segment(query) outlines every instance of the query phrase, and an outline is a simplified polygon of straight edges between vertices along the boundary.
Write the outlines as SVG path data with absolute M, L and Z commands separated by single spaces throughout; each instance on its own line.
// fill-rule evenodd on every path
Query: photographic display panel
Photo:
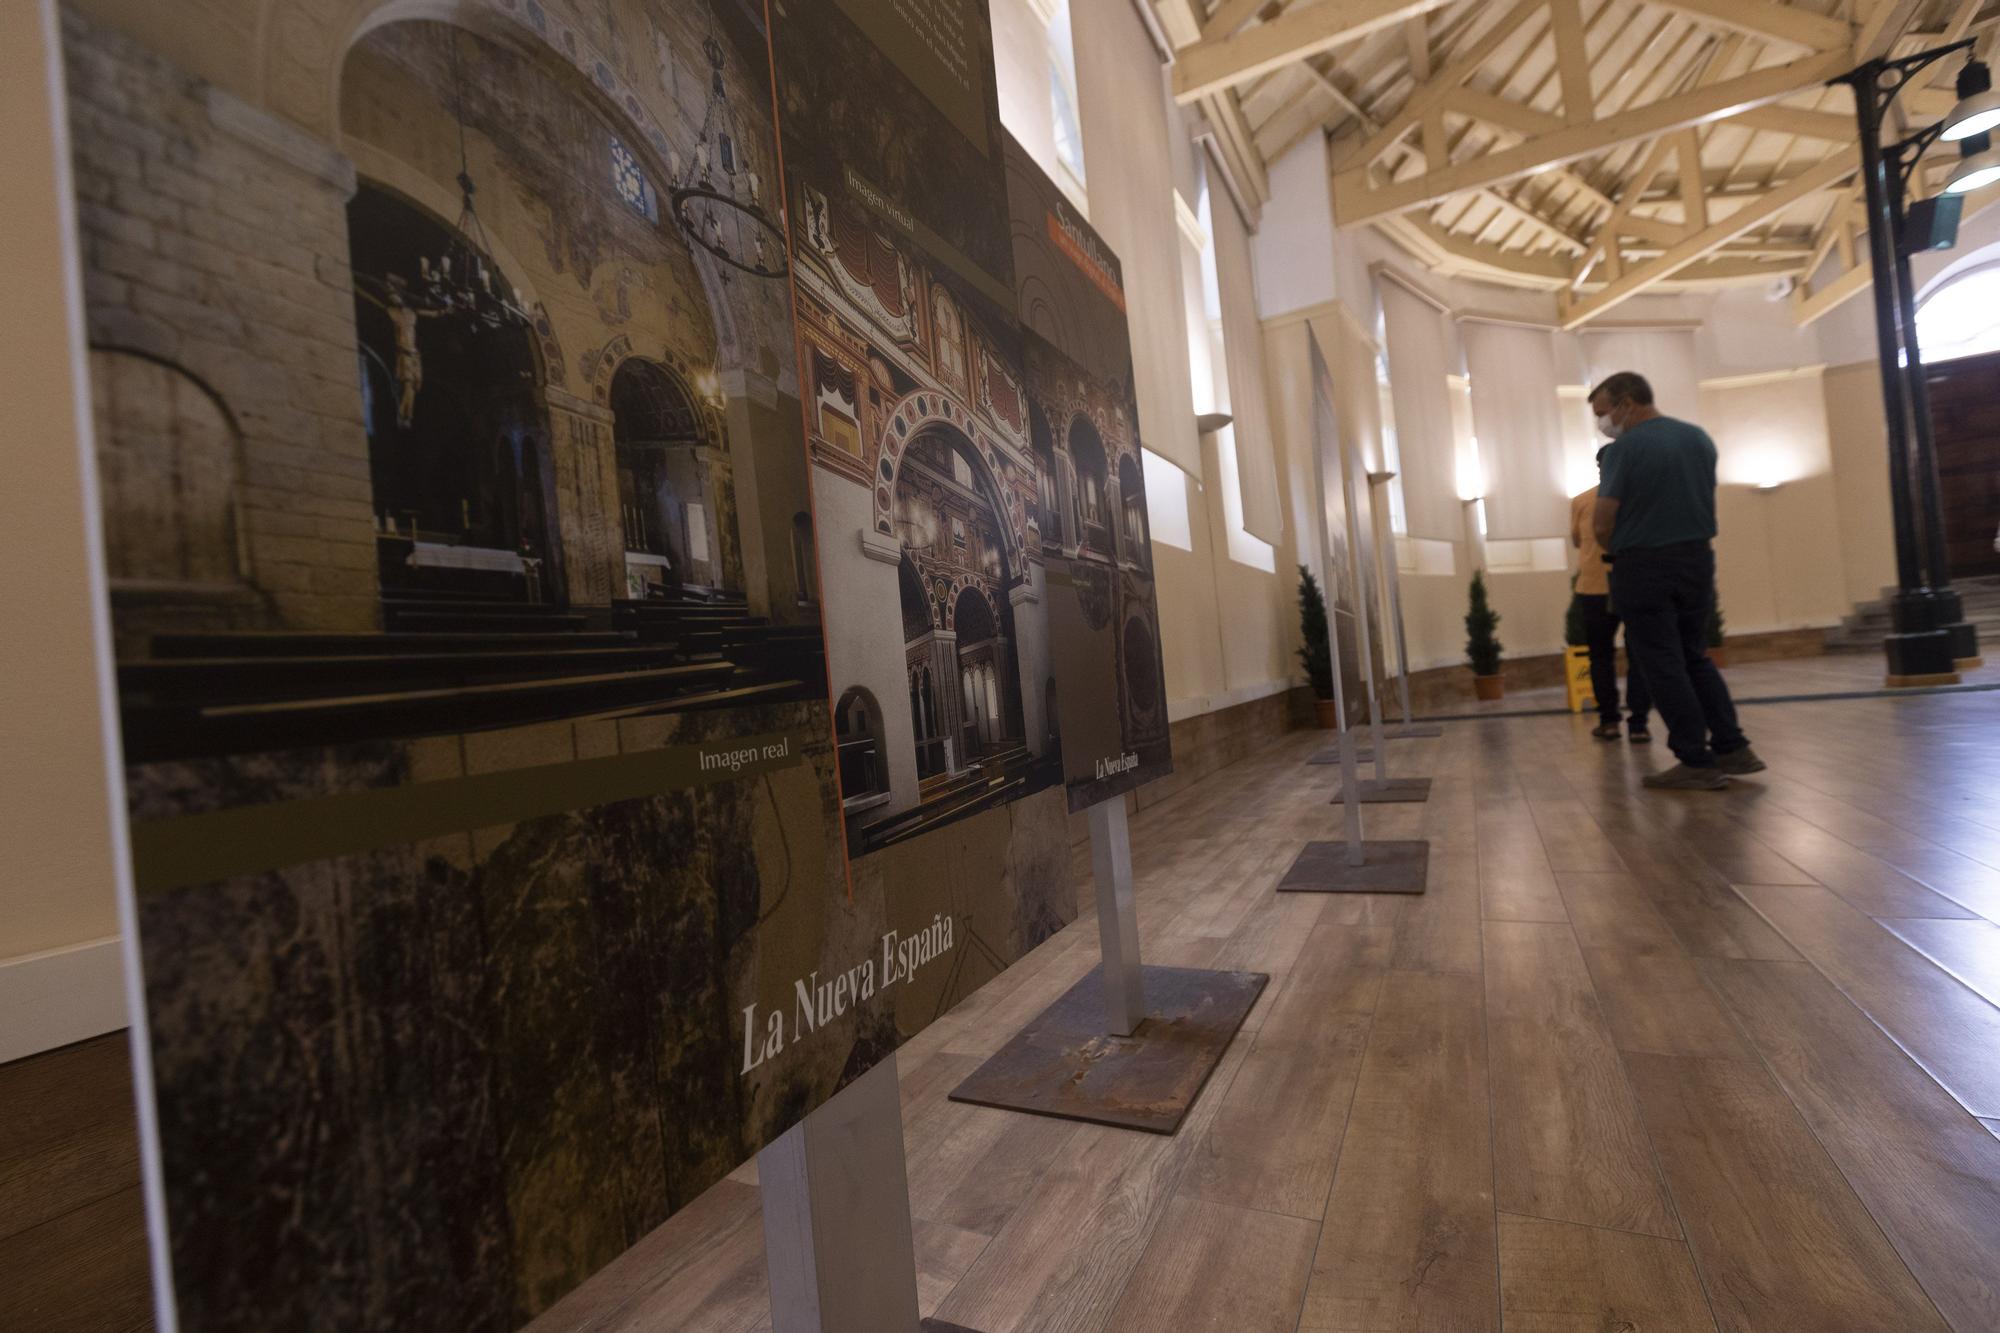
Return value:
M 1171 753 L 1138 415 L 1121 264 L 1116 256 L 1022 146 L 1007 136 L 1006 167 L 1032 450 L 1040 483 L 1033 525 L 1048 568 L 1048 619 L 1057 688 L 1054 711 L 1065 739 L 1064 770 L 1072 812 L 1120 795 L 1171 771 Z
M 828 599 L 828 656 L 850 873 L 899 922 L 950 922 L 955 953 L 929 984 L 904 990 L 896 1030 L 906 1038 L 1067 923 L 1077 912 L 1068 879 L 1062 736 L 1055 713 L 1047 560 L 1033 523 L 1042 484 L 1030 446 L 1003 158 L 985 0 L 923 0 L 895 5 L 774 3 L 773 44 L 791 218 L 799 342 L 821 566 Z
M 453 23 L 375 15 L 343 42 L 314 47 L 305 4 L 281 5 L 270 92 L 235 82 L 178 7 L 104 4 L 68 11 L 63 25 L 146 1012 L 175 1305 L 184 1329 L 519 1328 L 893 1047 L 889 999 L 848 994 L 855 960 L 882 953 L 882 904 L 850 896 L 843 856 L 765 28 L 759 10 L 724 0 L 557 4 L 495 0 L 456 7 Z
M 1020 315 L 1018 193 L 997 111 L 984 0 L 469 0 L 446 8 L 277 0 L 261 24 L 231 10 L 94 0 L 65 9 L 63 31 L 144 1013 L 173 1309 L 183 1329 L 522 1328 L 587 1292 L 587 1279 L 909 1037 L 1076 917 L 1067 813 L 1165 771 L 1165 721 L 1124 324 L 1065 290 L 1089 331 Z M 1118 263 L 1092 241 L 1052 273 L 1113 303 Z M 1058 518 L 1094 429 L 1092 507 Z M 1032 422 L 1058 402 L 1068 425 L 1041 443 Z

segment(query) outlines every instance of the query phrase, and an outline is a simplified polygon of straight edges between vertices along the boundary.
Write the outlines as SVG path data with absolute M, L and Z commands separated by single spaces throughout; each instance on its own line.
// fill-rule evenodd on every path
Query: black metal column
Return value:
M 1899 587 L 1891 602 L 1892 629 L 1884 641 L 1888 678 L 1899 682 L 1956 675 L 1951 636 L 1943 627 L 1942 610 L 1925 582 L 1912 495 L 1909 415 L 1901 364 L 1902 342 L 1897 300 L 1896 230 L 1890 204 L 1888 175 L 1880 141 L 1883 101 L 1879 85 L 1885 63 L 1876 60 L 1858 69 L 1846 80 L 1853 84 L 1859 127 L 1878 349 L 1887 430 L 1890 489 Z
M 1933 421 L 1918 332 L 1905 209 L 1908 180 L 1931 135 L 1931 131 L 1892 152 L 1887 167 L 1897 285 L 1896 295 L 1909 408 L 1914 430 L 1911 463 L 1916 478 L 1922 538 L 1920 549 L 1940 623 L 1950 638 L 1955 666 L 1977 662 L 1980 653 L 1976 627 L 1964 620 L 1960 595 L 1951 588 L 1948 555 L 1943 520 Z

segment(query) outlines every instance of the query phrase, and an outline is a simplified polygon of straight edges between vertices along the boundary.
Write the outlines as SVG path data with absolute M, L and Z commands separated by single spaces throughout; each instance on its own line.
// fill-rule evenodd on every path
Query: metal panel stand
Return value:
M 1103 971 L 1106 1033 L 1116 1036 L 1132 1036 L 1146 1015 L 1146 1010 L 1132 882 L 1128 816 L 1122 796 L 1093 805 L 1088 812 Z
M 1134 903 L 1128 820 L 1123 798 L 1113 798 L 1089 808 L 1102 964 L 1036 1017 L 950 1093 L 951 1100 L 1167 1134 L 1175 1133 L 1270 978 L 1264 973 L 1142 966 Z
M 1363 680 L 1367 701 L 1375 775 L 1356 788 L 1344 778 L 1341 795 L 1358 790 L 1363 803 L 1427 803 L 1431 789 L 1429 779 L 1391 779 L 1388 767 L 1388 746 L 1383 723 L 1381 701 L 1374 670 L 1375 660 L 1371 609 L 1380 605 L 1381 592 L 1374 565 L 1380 531 L 1379 514 L 1372 485 L 1369 491 L 1369 536 L 1363 537 L 1357 498 L 1359 449 L 1345 451 L 1356 467 L 1344 469 L 1342 485 L 1356 585 L 1359 593 L 1356 619 Z
M 1398 682 L 1401 723 L 1386 730 L 1391 739 L 1404 739 L 1438 737 L 1443 735 L 1443 726 L 1436 724 L 1417 724 L 1413 722 L 1409 680 L 1410 676 L 1406 634 L 1400 599 L 1400 570 L 1393 551 L 1394 535 L 1390 528 L 1389 553 L 1384 562 L 1384 581 L 1397 652 Z M 1378 473 L 1382 486 L 1394 478 L 1394 473 Z M 1379 517 L 1387 506 L 1377 503 L 1374 511 Z M 1371 475 L 1371 484 L 1378 478 Z M 1371 495 L 1379 493 L 1371 488 Z
M 1283 892 L 1380 893 L 1422 893 L 1427 879 L 1428 843 L 1423 841 L 1364 841 L 1362 825 L 1362 790 L 1346 707 L 1339 637 L 1333 615 L 1328 618 L 1338 734 L 1336 742 L 1340 765 L 1344 838 L 1339 842 L 1309 842 L 1276 887 Z M 1329 444 L 1339 450 L 1339 432 L 1333 416 L 1331 379 L 1315 335 L 1311 343 L 1317 445 L 1312 456 L 1318 495 L 1329 503 L 1319 506 L 1322 517 L 1331 502 L 1326 471 Z M 1363 588 L 1359 619 L 1364 676 L 1367 680 L 1378 782 L 1388 780 L 1373 680 L 1366 605 L 1367 582 L 1358 549 L 1352 551 L 1357 583 Z M 1331 460 L 1342 475 L 1350 542 L 1360 542 L 1353 488 L 1336 451 Z M 1320 540 L 1329 568 L 1334 560 L 1330 535 L 1323 525 Z
M 894 1333 L 947 1333 L 958 1326 L 920 1319 L 896 1060 L 893 1053 L 758 1153 L 758 1165 L 773 1333 L 843 1333 L 859 1328 Z

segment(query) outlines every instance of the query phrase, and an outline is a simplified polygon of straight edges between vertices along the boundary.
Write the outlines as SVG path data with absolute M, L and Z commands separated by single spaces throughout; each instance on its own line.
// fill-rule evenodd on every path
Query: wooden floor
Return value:
M 1087 915 L 906 1047 L 899 1057 L 923 1309 L 977 1330 L 1537 1330 L 1998 1330 L 2000 1316 L 2000 692 L 1763 705 L 1744 718 L 1772 770 L 1725 793 L 1643 794 L 1636 779 L 1666 754 L 1590 740 L 1587 717 L 1455 721 L 1442 739 L 1396 743 L 1394 771 L 1435 777 L 1429 805 L 1369 807 L 1371 836 L 1431 840 L 1431 886 L 1421 899 L 1276 896 L 1272 887 L 1307 838 L 1333 836 L 1335 767 L 1304 764 L 1325 736 L 1297 733 L 1134 818 L 1132 843 L 1147 961 L 1266 970 L 1274 979 L 1177 1137 L 1163 1138 L 948 1103 L 946 1091 L 1097 961 L 1094 919 Z M 122 1038 L 111 1038 L 0 1067 L 0 1329 L 143 1329 L 144 1264 Z M 535 1332 L 716 1333 L 769 1327 L 753 1166 L 708 1193 L 537 1324 Z M 1088 862 L 1080 850 L 1073 870 L 1088 902 Z
M 1738 703 L 1780 698 L 1882 690 L 1886 663 L 1880 651 L 1832 653 L 1731 665 L 1726 673 Z M 1468 689 L 1445 704 L 1416 710 L 1429 716 L 1492 716 L 1534 711 L 1563 711 L 1568 707 L 1565 687 L 1559 685 L 1532 689 L 1509 688 L 1503 700 L 1477 701 Z M 1985 665 L 1960 672 L 1962 685 L 2000 685 L 2000 652 L 1988 652 Z M 1664 734 L 1656 715 L 1653 724 Z
M 0 1330 L 40 1333 L 137 1333 L 151 1327 L 151 1307 L 129 1053 L 125 1034 L 120 1032 L 0 1066 Z
M 1772 771 L 1723 793 L 1642 793 L 1637 778 L 1667 755 L 1592 741 L 1581 717 L 1454 722 L 1443 739 L 1397 743 L 1391 759 L 1437 780 L 1429 805 L 1369 808 L 1373 835 L 1431 840 L 1431 886 L 1421 899 L 1276 896 L 1272 886 L 1307 838 L 1331 835 L 1336 768 L 1302 762 L 1325 739 L 1298 733 L 1143 814 L 1132 825 L 1141 927 L 1149 962 L 1268 970 L 1274 980 L 1177 1137 L 1161 1138 L 948 1103 L 946 1091 L 1097 960 L 1089 914 L 905 1048 L 899 1060 L 924 1312 L 990 1333 L 1036 1330 L 1802 1330 L 2000 1330 L 2000 692 L 1759 706 L 1744 719 Z M 768 1325 L 754 1169 L 746 1169 L 687 1209 L 536 1328 L 751 1331 Z

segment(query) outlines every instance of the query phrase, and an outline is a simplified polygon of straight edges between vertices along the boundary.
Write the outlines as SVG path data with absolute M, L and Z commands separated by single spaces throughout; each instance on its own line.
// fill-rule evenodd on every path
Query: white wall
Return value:
M 1849 608 L 1841 554 L 1841 529 L 1822 370 L 1813 367 L 1747 379 L 1710 381 L 1701 390 L 1700 418 L 1717 442 L 1719 456 L 1717 568 L 1720 598 L 1730 634 L 1834 625 Z
M 82 396 L 80 305 L 68 203 L 68 163 L 50 6 L 22 2 L 0 6 L 0 49 L 15 56 L 0 84 L 0 115 L 9 130 L 0 140 L 0 234 L 7 238 L 7 257 L 0 265 L 0 300 L 13 315 L 0 335 L 0 398 L 8 404 L 8 483 L 0 493 L 0 674 L 0 1028 L 0 1062 L 111 1030 L 125 1023 L 117 944 L 118 922 L 103 700 L 108 692 L 101 577 L 97 577 L 94 484 L 84 451 L 88 404 Z
M 1293 544 L 1288 532 L 1274 545 L 1274 572 L 1231 559 L 1216 442 L 1195 433 L 1195 375 L 1190 363 L 1189 320 L 1203 310 L 1198 265 L 1184 265 L 1173 192 L 1196 202 L 1202 151 L 1190 139 L 1187 122 L 1166 94 L 1164 66 L 1130 3 L 1074 0 L 1071 9 L 1091 220 L 1119 254 L 1124 267 L 1143 440 L 1154 454 L 1180 464 L 1166 484 L 1184 487 L 1191 549 L 1153 543 L 1170 718 L 1177 720 L 1288 689 L 1299 679 L 1289 649 L 1296 643 Z M 1045 112 L 1047 72 L 1032 69 L 1033 49 L 1046 40 L 1030 0 L 995 0 L 993 14 L 1000 69 L 1003 120 L 1048 170 L 1054 150 L 1034 140 L 1053 131 Z M 1264 394 L 1263 373 L 1253 350 L 1230 359 L 1232 399 Z M 1274 441 L 1269 466 L 1279 474 L 1279 507 L 1290 529 L 1287 469 Z M 1263 262 L 1253 238 L 1251 283 Z M 1226 192 L 1216 193 L 1211 208 L 1232 208 Z M 1236 265 L 1235 284 L 1246 280 Z

